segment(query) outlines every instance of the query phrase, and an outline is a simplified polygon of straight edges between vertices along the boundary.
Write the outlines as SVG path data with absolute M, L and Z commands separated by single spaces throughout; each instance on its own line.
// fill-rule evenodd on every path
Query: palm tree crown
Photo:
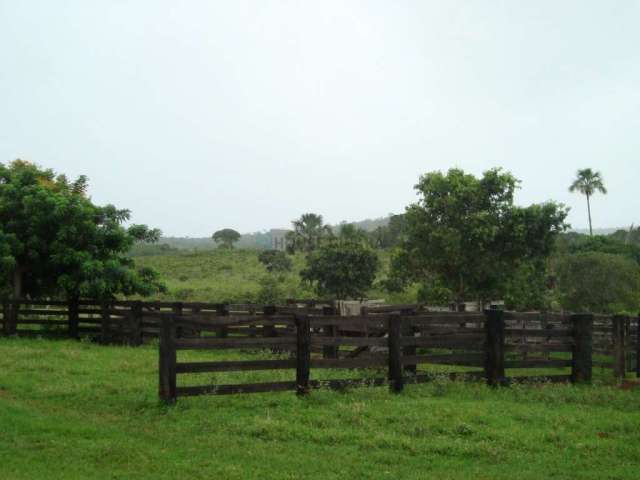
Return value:
M 608 193 L 604 185 L 602 176 L 600 172 L 595 172 L 590 168 L 578 170 L 576 178 L 569 188 L 570 192 L 578 191 L 586 196 L 588 209 L 589 229 L 591 236 L 592 234 L 592 226 L 590 204 L 590 198 L 594 193 L 599 192 L 603 194 Z
M 588 196 L 592 196 L 596 192 L 600 192 L 605 195 L 608 192 L 604 186 L 602 176 L 600 172 L 595 172 L 590 168 L 578 170 L 576 178 L 569 189 L 570 192 L 579 191 L 579 192 Z

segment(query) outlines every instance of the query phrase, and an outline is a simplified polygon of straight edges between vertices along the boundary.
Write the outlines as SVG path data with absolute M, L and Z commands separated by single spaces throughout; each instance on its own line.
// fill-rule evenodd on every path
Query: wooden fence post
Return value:
M 310 321 L 307 315 L 296 315 L 295 316 L 297 342 L 296 343 L 296 389 L 298 395 L 306 395 L 310 390 L 309 380 L 310 374 L 311 352 L 311 344 Z
M 277 335 L 275 325 L 264 325 L 264 323 L 262 327 L 263 333 L 262 331 L 264 337 L 276 337 Z M 270 305 L 264 305 L 263 308 L 263 313 L 264 317 L 272 316 L 276 314 L 277 310 L 276 306 Z
M 135 301 L 131 306 L 131 326 L 130 341 L 132 345 L 141 345 L 143 342 L 142 324 L 143 312 L 143 306 L 141 301 Z
M 390 389 L 397 393 L 402 391 L 404 384 L 403 379 L 402 356 L 401 339 L 403 317 L 391 314 L 388 318 L 388 374 L 390 382 Z
M 172 310 L 174 314 L 177 318 L 181 317 L 183 313 L 183 302 L 174 302 L 172 308 Z M 177 326 L 176 329 L 176 338 L 182 338 L 183 336 L 183 330 L 181 326 Z
M 70 338 L 74 339 L 78 339 L 79 337 L 78 329 L 79 319 L 78 309 L 79 307 L 77 298 L 71 298 L 68 303 L 68 334 Z
M 11 305 L 8 300 L 3 300 L 3 335 L 10 335 L 11 317 Z
M 505 326 L 503 312 L 502 310 L 489 309 L 485 311 L 485 332 L 486 336 L 485 355 L 485 374 L 488 385 L 497 386 L 505 383 L 504 342 L 504 330 Z
M 8 331 L 11 336 L 17 334 L 18 319 L 19 315 L 20 305 L 20 301 L 17 300 L 10 303 L 9 314 L 9 327 Z
M 411 337 L 415 336 L 415 330 L 411 323 L 407 318 L 409 316 L 413 314 L 415 310 L 409 309 L 401 309 L 400 314 L 406 321 L 401 322 L 402 326 L 402 330 L 401 334 L 405 337 Z M 415 346 L 406 346 L 402 348 L 402 356 L 415 356 L 417 350 Z M 405 372 L 416 374 L 417 370 L 417 365 L 413 364 L 405 364 L 403 368 Z
M 614 315 L 612 318 L 613 353 L 613 373 L 615 378 L 621 379 L 625 377 L 626 369 L 626 333 L 625 328 L 626 318 L 621 315 Z
M 217 304 L 216 307 L 217 315 L 222 317 L 230 315 L 229 314 L 228 304 Z M 222 326 L 217 329 L 216 334 L 217 338 L 226 338 L 228 335 L 228 327 Z
M 326 345 L 323 348 L 323 358 L 332 359 L 338 359 L 338 346 Z M 325 336 L 330 337 L 335 337 L 338 329 L 335 325 L 327 325 L 323 327 Z M 330 316 L 335 315 L 335 309 L 332 307 L 323 307 L 323 316 Z
M 593 337 L 592 339 L 593 325 L 593 315 L 589 314 L 575 314 L 570 316 L 573 329 L 573 335 L 574 343 L 572 351 L 572 366 L 571 381 L 574 383 L 587 382 L 591 382 L 592 376 L 592 368 L 593 364 L 592 355 Z
M 176 386 L 176 361 L 177 357 L 176 353 L 175 336 L 175 319 L 174 315 L 167 315 L 160 318 L 159 369 L 159 395 L 162 401 L 166 403 L 174 403 L 177 397 Z
M 109 304 L 103 301 L 101 304 L 101 343 L 105 344 L 110 341 L 109 336 L 110 325 L 110 321 Z

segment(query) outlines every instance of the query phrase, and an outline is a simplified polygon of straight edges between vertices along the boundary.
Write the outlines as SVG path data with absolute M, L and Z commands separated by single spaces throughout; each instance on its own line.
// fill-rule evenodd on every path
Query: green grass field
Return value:
M 167 293 L 158 297 L 169 300 L 244 303 L 260 303 L 260 279 L 269 275 L 264 267 L 258 260 L 259 251 L 247 249 L 213 249 L 197 251 L 172 251 L 163 254 L 134 257 L 138 266 L 151 267 L 157 271 L 168 288 Z M 304 255 L 298 254 L 293 257 L 293 271 L 282 275 L 281 298 L 316 298 L 317 296 L 308 286 L 301 283 L 299 273 L 304 266 Z M 404 293 L 390 293 L 379 287 L 379 281 L 385 277 L 389 263 L 389 252 L 379 251 L 380 269 L 376 283 L 369 293 L 369 298 L 382 298 L 391 303 L 415 303 L 417 294 L 413 288 Z
M 301 400 L 291 392 L 269 394 L 184 398 L 171 408 L 157 401 L 157 350 L 153 345 L 136 348 L 99 346 L 87 342 L 11 339 L 0 339 L 0 479 L 26 479 L 347 479 L 351 478 L 526 479 L 636 479 L 640 477 L 640 389 L 624 390 L 608 383 L 609 373 L 600 373 L 595 386 L 544 385 L 491 389 L 480 383 L 437 381 L 430 384 L 407 386 L 403 394 L 393 395 L 385 388 L 357 388 L 344 393 L 320 390 Z M 272 374 L 261 372 L 265 381 Z

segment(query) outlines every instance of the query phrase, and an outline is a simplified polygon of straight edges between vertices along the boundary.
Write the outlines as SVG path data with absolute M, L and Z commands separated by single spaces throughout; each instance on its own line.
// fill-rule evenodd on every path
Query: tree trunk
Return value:
M 23 280 L 24 268 L 20 266 L 17 266 L 13 274 L 13 299 L 22 299 L 22 286 Z
M 585 196 L 587 197 L 588 213 L 589 228 L 590 236 L 592 236 L 593 235 L 592 230 L 592 224 L 590 206 L 590 198 L 588 194 Z

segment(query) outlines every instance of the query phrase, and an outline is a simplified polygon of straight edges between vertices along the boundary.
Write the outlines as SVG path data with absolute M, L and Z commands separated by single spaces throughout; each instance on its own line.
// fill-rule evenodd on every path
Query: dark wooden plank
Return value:
M 563 328 L 564 329 L 544 329 L 546 330 L 538 329 L 524 329 L 507 328 L 505 331 L 505 336 L 508 337 L 520 336 L 533 337 L 551 338 L 560 337 L 572 337 L 572 330 Z
M 485 318 L 482 314 L 457 312 L 445 313 L 422 314 L 411 317 L 410 321 L 412 325 L 417 326 L 426 325 L 449 324 L 472 323 L 484 323 Z
M 405 357 L 403 361 L 419 364 L 428 363 L 435 364 L 442 364 L 466 366 L 484 366 L 485 353 L 467 353 L 465 354 L 450 354 L 428 355 L 418 355 L 410 357 Z
M 388 365 L 388 357 L 385 355 L 372 355 L 363 357 L 351 358 L 327 359 L 319 359 L 313 358 L 311 361 L 311 368 L 328 369 L 347 369 L 383 367 Z
M 295 318 L 296 324 L 296 390 L 298 395 L 306 395 L 310 389 L 309 382 L 311 358 L 311 341 L 310 324 L 308 316 L 304 315 L 298 316 L 297 314 Z
M 312 344 L 316 346 L 323 346 L 327 345 L 334 346 L 340 346 L 344 345 L 355 346 L 386 346 L 388 341 L 384 338 L 368 337 L 347 337 L 343 336 L 339 337 L 323 337 L 314 335 L 312 338 Z
M 398 393 L 402 391 L 404 386 L 403 379 L 403 364 L 401 343 L 402 325 L 402 318 L 398 315 L 391 315 L 388 319 L 388 375 L 390 383 L 391 391 Z
M 485 326 L 486 335 L 485 346 L 486 351 L 485 364 L 485 375 L 488 384 L 492 386 L 500 385 L 504 383 L 505 373 L 504 355 L 505 351 L 505 325 L 502 311 L 498 310 L 487 310 L 485 313 L 486 317 Z
M 236 337 L 229 337 L 225 338 L 210 338 L 182 339 L 176 340 L 176 348 L 182 350 L 190 349 L 194 350 L 201 349 L 224 349 L 247 348 L 261 349 L 266 348 L 270 348 L 274 346 L 295 346 L 295 339 L 289 338 L 258 338 Z
M 509 360 L 505 361 L 505 368 L 551 368 L 570 367 L 572 364 L 572 360 L 554 359 L 530 359 L 525 360 Z
M 37 309 L 27 308 L 29 309 L 22 308 L 19 313 L 22 315 L 31 315 L 54 316 L 68 316 L 68 310 L 56 309 L 58 310 L 48 309 L 47 310 L 41 309 Z
M 176 381 L 177 367 L 176 340 L 175 338 L 176 332 L 173 318 L 167 317 L 162 320 L 160 332 L 159 357 L 159 395 L 162 401 L 169 403 L 175 402 L 177 395 Z
M 192 362 L 178 363 L 176 366 L 177 373 L 192 373 L 215 372 L 240 371 L 268 370 L 287 369 L 292 369 L 296 368 L 296 359 L 286 359 L 284 360 L 255 360 L 233 361 L 207 362 Z
M 68 320 L 54 320 L 48 319 L 26 318 L 19 318 L 16 323 L 16 325 L 63 325 L 68 326 Z
M 575 344 L 573 348 L 572 358 L 573 359 L 571 381 L 575 383 L 580 382 L 590 382 L 592 378 L 592 341 L 593 315 L 589 314 L 573 314 L 571 320 L 573 325 L 574 339 Z
M 461 348 L 477 346 L 481 348 L 485 340 L 485 335 L 475 335 L 461 335 L 422 337 L 403 337 L 400 343 L 404 346 L 413 346 L 427 348 Z

